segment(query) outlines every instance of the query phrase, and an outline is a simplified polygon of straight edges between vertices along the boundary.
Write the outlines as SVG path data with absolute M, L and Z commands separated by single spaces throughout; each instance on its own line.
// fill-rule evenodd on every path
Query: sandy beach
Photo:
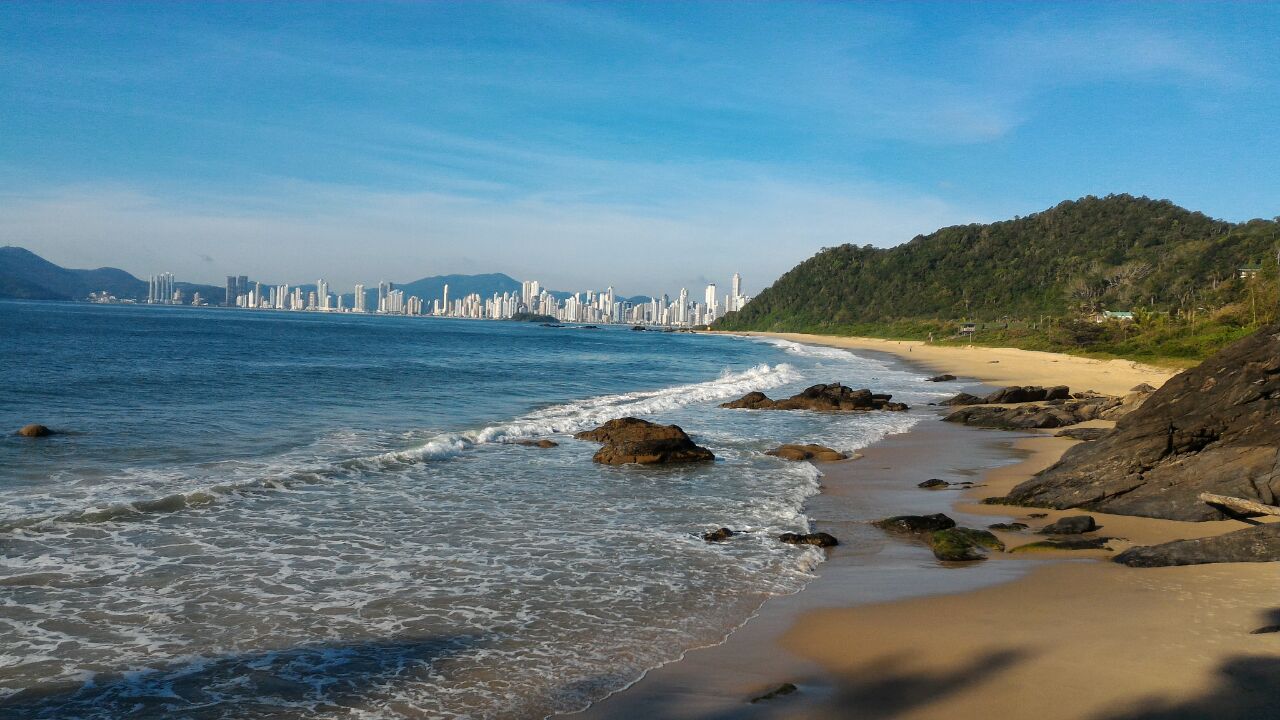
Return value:
M 586 717 L 615 718 L 1079 718 L 1276 718 L 1280 701 L 1280 633 L 1250 634 L 1255 629 L 1280 623 L 1280 570 L 1270 563 L 1240 563 L 1149 569 L 1126 568 L 1107 561 L 1124 548 L 1245 528 L 1240 521 L 1189 523 L 1093 513 L 1112 551 L 996 553 L 985 563 L 943 568 L 924 546 L 884 536 L 866 523 L 871 516 L 942 511 L 973 528 L 1014 519 L 1034 526 L 1081 512 L 980 505 L 981 498 L 1000 494 L 1056 461 L 1075 441 L 1042 432 L 1013 433 L 952 426 L 929 414 L 913 431 L 871 446 L 860 461 L 824 466 L 824 490 L 810 509 L 816 527 L 842 539 L 809 587 L 794 596 L 771 599 L 751 622 L 717 646 L 689 652 L 685 659 L 652 672 L 634 687 L 588 709 Z M 905 342 L 778 333 L 786 340 L 886 353 L 936 372 L 960 375 L 956 390 L 983 385 L 1061 384 L 1119 395 L 1143 381 L 1158 387 L 1176 371 L 1122 361 L 1103 361 L 1011 349 L 937 347 Z M 971 490 L 921 491 L 914 484 L 925 477 L 978 480 Z M 1041 539 L 1029 531 L 998 533 L 1009 548 Z M 788 682 L 797 690 L 759 703 L 749 700 Z

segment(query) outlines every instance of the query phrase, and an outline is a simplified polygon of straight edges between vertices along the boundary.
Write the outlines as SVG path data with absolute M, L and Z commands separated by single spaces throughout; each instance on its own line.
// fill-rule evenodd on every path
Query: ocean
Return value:
M 916 406 L 939 397 L 920 374 L 882 360 L 777 340 L 446 319 L 0 301 L 0 711 L 5 718 L 537 718 L 580 709 L 692 649 L 721 641 L 772 596 L 797 592 L 812 578 L 823 551 L 778 543 L 777 533 L 808 530 L 804 501 L 819 489 L 815 467 L 763 455 L 780 442 L 817 442 L 850 452 L 913 426 L 917 413 L 824 414 L 719 409 L 718 404 L 757 389 L 782 397 L 821 381 L 871 388 Z M 679 467 L 599 466 L 590 461 L 597 444 L 573 440 L 572 433 L 627 415 L 680 425 L 719 458 L 713 464 Z M 33 421 L 63 433 L 34 441 L 8 434 Z M 704 543 L 699 534 L 721 526 L 749 531 L 725 543 Z M 512 440 L 546 438 L 560 443 L 550 450 L 517 445 Z

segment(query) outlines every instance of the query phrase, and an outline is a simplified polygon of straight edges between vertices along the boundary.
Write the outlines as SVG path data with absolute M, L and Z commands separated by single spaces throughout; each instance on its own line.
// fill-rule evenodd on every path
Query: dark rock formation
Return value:
M 643 326 L 637 325 L 631 328 L 632 331 L 645 331 L 648 329 Z
M 751 392 L 737 400 L 721 404 L 721 408 L 746 409 L 808 410 L 823 412 L 840 412 L 876 410 L 903 411 L 909 409 L 905 404 L 890 402 L 892 395 L 872 393 L 869 389 L 853 390 L 839 383 L 814 385 L 787 399 L 773 400 L 760 392 Z
M 996 530 L 1013 532 L 1025 530 L 1029 527 L 1027 524 L 1018 522 L 1012 522 L 1010 523 L 997 523 L 989 525 L 988 528 L 992 530 Z
M 722 527 L 713 531 L 703 533 L 702 538 L 708 542 L 720 542 L 738 534 L 730 528 Z
M 710 450 L 696 445 L 680 427 L 675 425 L 660 425 L 636 418 L 628 417 L 609 421 L 594 430 L 577 433 L 574 438 L 605 443 L 593 457 L 594 462 L 608 464 L 662 464 L 712 461 L 716 458 Z
M 775 688 L 751 699 L 749 703 L 756 703 L 770 700 L 797 692 L 798 688 L 792 683 L 788 682 L 782 684 Z
M 1070 389 L 1065 386 L 1057 386 L 1048 388 L 1037 386 L 1010 386 L 989 394 L 983 401 L 988 404 L 1008 404 L 1063 399 L 1070 399 Z
M 814 444 L 786 444 L 770 450 L 766 454 L 788 460 L 797 461 L 816 460 L 814 461 L 829 462 L 843 460 L 849 458 L 846 454 L 825 446 Z
M 1115 557 L 1113 561 L 1133 567 L 1156 567 L 1227 562 L 1263 562 L 1280 561 L 1280 523 L 1267 523 L 1213 537 L 1181 540 L 1156 545 L 1130 548 Z
M 917 487 L 925 489 L 940 489 L 946 487 L 948 487 L 952 484 L 943 480 L 934 478 L 918 483 Z
M 1130 389 L 1130 392 L 1147 393 L 1151 393 L 1155 392 L 1157 388 L 1154 387 L 1147 383 L 1142 383 Z
M 1015 553 L 1051 551 L 1100 550 L 1111 550 L 1106 544 L 1113 538 L 1105 537 L 1067 537 L 1063 538 L 1048 539 L 1014 547 L 1008 552 Z
M 18 430 L 16 434 L 23 437 L 31 437 L 29 438 L 43 437 L 55 434 L 54 431 L 46 426 L 38 424 L 29 424 Z
M 886 531 L 903 534 L 917 534 L 928 533 L 956 527 L 955 521 L 944 514 L 939 513 L 925 516 L 909 515 L 895 516 L 874 522 L 873 525 Z
M 988 531 L 961 527 L 953 527 L 932 532 L 926 537 L 936 558 L 945 561 L 973 561 L 986 559 L 985 549 L 1004 551 L 1004 544 L 996 536 Z
M 1070 428 L 1059 431 L 1054 435 L 1057 437 L 1066 437 L 1081 441 L 1094 441 L 1102 438 L 1110 432 L 1111 428 L 1104 428 L 1089 427 L 1085 428 Z
M 1267 634 L 1280 632 L 1280 625 L 1269 625 L 1267 626 L 1260 627 L 1250 632 L 1250 634 Z
M 978 405 L 984 402 L 983 398 L 968 393 L 962 392 L 953 397 L 938 403 L 939 405 L 954 406 Z
M 944 421 L 979 427 L 1002 429 L 1013 429 L 1054 428 L 1072 425 L 1097 418 L 1102 405 L 1100 401 L 1072 400 L 1058 405 L 1025 404 L 1009 407 L 982 405 L 964 407 L 947 415 Z
M 1280 325 L 1273 325 L 1220 351 L 1199 366 L 1175 376 L 1131 413 L 1118 420 L 1115 430 L 1100 440 L 1072 447 L 1058 463 L 1013 489 L 1008 498 L 1019 504 L 1062 508 L 1077 507 L 1112 513 L 1195 521 L 1221 519 L 1224 511 L 1197 499 L 1202 491 L 1276 505 L 1280 497 Z
M 927 381 L 932 382 L 945 382 L 957 380 L 956 376 L 949 374 L 942 374 L 928 378 L 927 377 Z
M 838 545 L 838 540 L 833 536 L 824 532 L 817 532 L 804 534 L 792 533 L 784 533 L 778 536 L 779 541 L 790 544 L 814 545 L 820 547 L 829 547 Z
M 541 448 L 545 449 L 557 447 L 558 443 L 548 439 L 535 440 L 529 439 L 523 439 L 521 440 L 517 440 L 514 444 L 524 446 Z
M 1084 515 L 1063 517 L 1055 522 L 1044 527 L 1038 533 L 1043 534 L 1068 535 L 1076 535 L 1094 531 L 1098 529 L 1096 522 L 1092 516 Z

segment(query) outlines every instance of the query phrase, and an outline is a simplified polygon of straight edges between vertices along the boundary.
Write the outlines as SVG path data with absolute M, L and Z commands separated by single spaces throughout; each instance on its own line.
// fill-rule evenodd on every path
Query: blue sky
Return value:
M 69 266 L 117 265 L 139 274 L 173 270 L 182 279 L 218 282 L 224 274 L 248 274 L 275 282 L 407 280 L 436 273 L 500 271 L 568 290 L 613 284 L 626 293 L 670 292 L 742 272 L 751 292 L 821 248 L 846 242 L 894 245 L 947 224 L 1003 219 L 1088 194 L 1143 193 L 1232 220 L 1280 214 L 1280 4 L 679 3 L 163 4 L 8 2 L 0 11 L 0 243 L 22 245 Z

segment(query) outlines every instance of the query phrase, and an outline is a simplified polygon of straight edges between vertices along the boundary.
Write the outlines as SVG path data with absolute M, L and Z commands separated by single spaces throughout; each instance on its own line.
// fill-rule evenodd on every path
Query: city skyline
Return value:
M 212 305 L 249 310 L 304 311 L 503 320 L 520 315 L 542 315 L 563 322 L 693 327 L 710 324 L 726 313 L 742 309 L 752 297 L 743 293 L 742 274 L 734 272 L 730 280 L 731 291 L 719 296 L 715 282 L 705 285 L 702 300 L 691 300 L 688 289 L 682 287 L 674 299 L 668 294 L 620 297 L 611 285 L 605 289 L 570 292 L 546 290 L 538 280 L 521 281 L 521 292 L 506 291 L 485 296 L 475 292 L 451 298 L 447 282 L 440 297 L 433 298 L 408 295 L 391 281 L 379 281 L 376 290 L 370 291 L 363 282 L 353 284 L 351 302 L 322 277 L 311 286 L 251 282 L 248 275 L 226 275 L 225 294 L 221 304 L 195 293 L 190 297 L 176 287 L 176 276 L 169 271 L 150 276 L 146 304 L 207 306 Z M 108 294 L 93 293 L 88 299 L 97 302 L 121 302 Z M 375 306 L 368 307 L 369 292 L 374 292 Z M 635 301 L 640 297 L 648 297 L 647 301 Z

